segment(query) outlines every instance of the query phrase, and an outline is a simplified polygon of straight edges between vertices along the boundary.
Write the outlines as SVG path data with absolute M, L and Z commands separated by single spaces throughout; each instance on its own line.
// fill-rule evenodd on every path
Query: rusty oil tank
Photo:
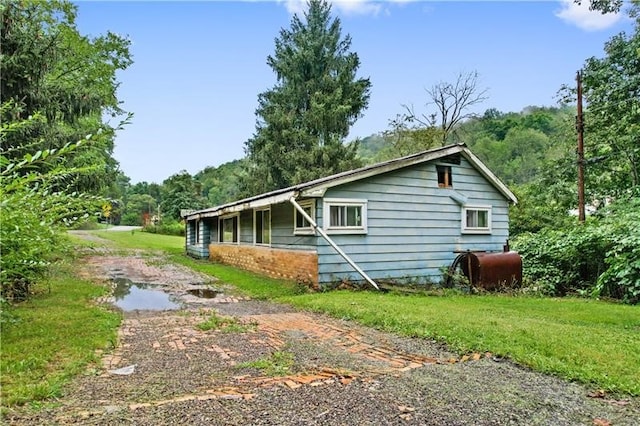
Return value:
M 514 251 L 506 251 L 504 252 L 466 252 L 459 255 L 458 264 L 463 273 L 468 279 L 472 287 L 481 288 L 487 290 L 494 290 L 504 288 L 512 288 L 518 285 L 522 282 L 522 260 L 520 255 Z

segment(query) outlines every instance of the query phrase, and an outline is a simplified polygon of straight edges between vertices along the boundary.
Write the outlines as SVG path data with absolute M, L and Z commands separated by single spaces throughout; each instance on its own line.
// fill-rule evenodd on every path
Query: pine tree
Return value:
M 350 126 L 361 116 L 368 103 L 371 83 L 368 78 L 357 78 L 356 73 L 360 65 L 358 54 L 349 51 L 351 44 L 350 36 L 341 37 L 341 26 L 338 18 L 331 19 L 331 7 L 323 0 L 310 0 L 304 22 L 295 14 L 292 20 L 290 29 L 282 29 L 275 43 L 275 53 L 266 60 L 276 74 L 277 82 L 273 88 L 260 94 L 258 100 L 256 131 L 252 138 L 245 143 L 245 150 L 248 156 L 248 168 L 243 190 L 246 196 L 288 186 L 359 166 L 356 156 L 357 143 L 347 145 L 343 143 L 348 134 Z

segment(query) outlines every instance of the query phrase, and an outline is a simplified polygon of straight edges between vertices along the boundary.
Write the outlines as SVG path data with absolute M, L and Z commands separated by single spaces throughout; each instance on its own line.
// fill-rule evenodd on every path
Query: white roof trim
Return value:
M 482 163 L 480 159 L 473 154 L 468 148 L 464 147 L 462 151 L 463 154 L 468 161 L 471 162 L 474 167 L 488 180 L 508 199 L 514 204 L 519 203 L 515 195 Z
M 192 220 L 202 218 L 222 216 L 226 214 L 264 207 L 288 201 L 291 197 L 295 195 L 295 191 L 288 191 L 283 193 L 264 198 L 260 198 L 249 201 L 249 199 L 245 202 L 231 203 L 214 208 L 204 210 L 185 216 L 185 220 Z

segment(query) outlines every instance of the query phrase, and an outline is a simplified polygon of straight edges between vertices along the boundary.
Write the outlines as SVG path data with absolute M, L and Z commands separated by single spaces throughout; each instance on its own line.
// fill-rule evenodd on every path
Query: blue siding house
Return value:
M 514 195 L 464 144 L 455 144 L 334 175 L 219 206 L 189 213 L 186 217 L 186 250 L 190 255 L 230 264 L 274 277 L 293 279 L 319 285 L 344 281 L 384 281 L 421 283 L 441 281 L 443 267 L 450 265 L 458 252 L 468 250 L 501 251 L 508 238 L 508 207 L 517 201 Z

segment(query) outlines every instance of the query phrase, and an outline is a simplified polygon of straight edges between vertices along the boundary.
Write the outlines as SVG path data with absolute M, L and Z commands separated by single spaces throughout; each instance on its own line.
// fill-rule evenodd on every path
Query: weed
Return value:
M 255 368 L 259 370 L 264 374 L 268 376 L 284 376 L 288 374 L 294 363 L 294 358 L 292 353 L 285 351 L 275 351 L 270 356 L 261 358 L 257 360 L 237 364 L 236 368 L 240 369 L 245 368 Z
M 218 315 L 214 312 L 203 322 L 197 324 L 197 328 L 203 331 L 216 330 L 227 333 L 243 333 L 255 330 L 257 324 L 253 323 L 247 324 L 241 322 L 237 319 L 232 317 L 223 317 Z

